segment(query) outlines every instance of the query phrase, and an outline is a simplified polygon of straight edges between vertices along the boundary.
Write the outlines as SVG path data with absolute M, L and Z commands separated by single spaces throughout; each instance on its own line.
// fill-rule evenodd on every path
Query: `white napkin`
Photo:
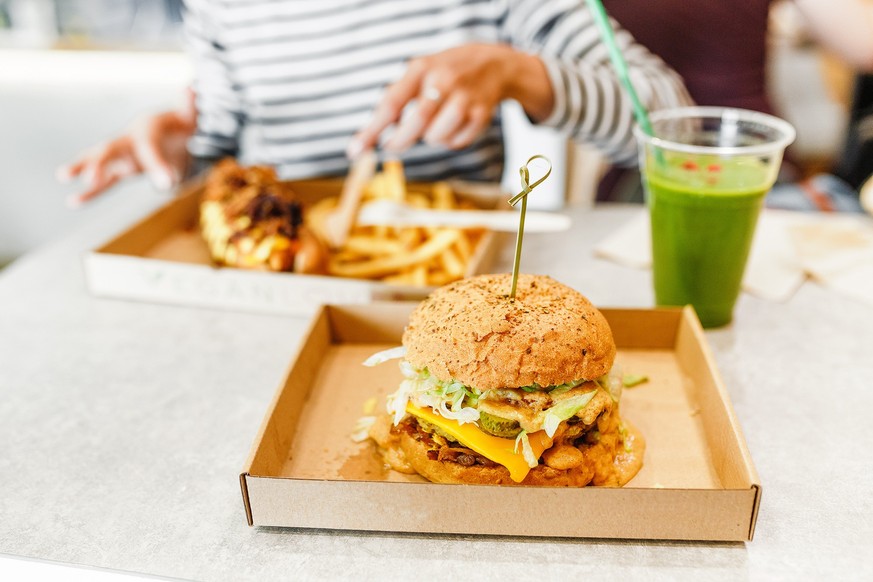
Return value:
M 846 215 L 831 216 L 828 220 L 797 220 L 788 227 L 797 255 L 805 270 L 813 279 L 830 288 L 869 304 L 873 305 L 873 220 L 866 216 Z
M 787 301 L 809 275 L 830 288 L 873 304 L 873 222 L 868 217 L 819 213 L 802 213 L 765 209 L 761 214 L 743 282 L 743 289 L 753 295 L 770 300 Z M 642 209 L 631 220 L 596 246 L 594 254 L 625 265 L 640 268 L 651 267 L 650 231 L 647 210 Z
M 789 227 L 798 214 L 786 211 L 764 210 L 760 216 L 742 285 L 743 290 L 755 296 L 774 301 L 788 301 L 803 283 L 807 276 L 796 254 L 789 231 Z
M 647 210 L 641 210 L 629 220 L 600 243 L 594 249 L 595 255 L 608 259 L 625 266 L 637 268 L 650 268 L 652 263 L 651 252 L 649 215 Z

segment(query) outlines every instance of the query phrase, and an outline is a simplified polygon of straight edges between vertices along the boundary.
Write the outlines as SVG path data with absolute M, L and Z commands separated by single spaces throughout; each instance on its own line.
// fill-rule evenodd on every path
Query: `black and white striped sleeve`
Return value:
M 634 122 L 631 102 L 624 92 L 609 59 L 607 48 L 602 42 L 592 15 L 582 0 L 507 0 L 503 33 L 508 41 L 518 49 L 538 55 L 544 63 L 554 90 L 555 102 L 553 113 L 540 124 L 554 127 L 576 140 L 592 144 L 604 153 L 617 165 L 634 165 L 636 161 L 636 147 L 632 132 Z M 691 100 L 679 75 L 612 21 L 618 43 L 627 61 L 631 80 L 644 106 L 651 111 L 662 108 L 692 104 Z
M 196 96 L 197 128 L 194 136 L 189 140 L 188 147 L 191 154 L 198 157 L 212 158 L 237 155 L 243 114 L 239 94 L 233 84 L 227 63 L 222 57 L 223 48 L 216 28 L 209 16 L 210 6 L 201 0 L 187 0 L 185 4 L 184 25 L 187 47 L 194 64 L 194 75 L 193 88 Z

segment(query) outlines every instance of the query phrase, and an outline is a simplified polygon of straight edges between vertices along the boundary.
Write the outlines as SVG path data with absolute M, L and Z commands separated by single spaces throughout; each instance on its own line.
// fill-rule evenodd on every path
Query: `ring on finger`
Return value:
M 429 86 L 424 89 L 421 94 L 421 98 L 434 102 L 440 102 L 443 96 L 441 91 L 435 87 Z

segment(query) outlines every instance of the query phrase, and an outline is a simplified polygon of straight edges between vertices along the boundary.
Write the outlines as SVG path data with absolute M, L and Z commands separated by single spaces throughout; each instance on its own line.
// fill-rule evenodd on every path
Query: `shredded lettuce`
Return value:
M 644 383 L 648 381 L 648 377 L 644 375 L 630 374 L 624 374 L 622 377 L 622 383 L 625 388 L 630 388 Z
M 586 406 L 593 398 L 597 391 L 593 390 L 588 392 L 574 396 L 554 406 L 543 411 L 543 428 L 549 437 L 553 437 L 560 423 L 570 418 L 575 415 Z
M 366 359 L 363 363 L 364 366 L 372 367 L 392 359 L 403 358 L 406 354 L 406 346 L 400 346 L 381 351 L 372 355 Z
M 399 365 L 404 378 L 398 390 L 388 398 L 388 411 L 393 414 L 395 426 L 403 418 L 407 404 L 410 400 L 418 406 L 431 408 L 445 418 L 456 420 L 460 424 L 476 422 L 479 418 L 479 412 L 476 408 L 481 392 L 456 381 L 442 381 L 432 376 L 426 368 L 421 370 L 414 368 L 409 362 L 402 360 Z
M 376 416 L 364 416 L 357 419 L 352 430 L 351 439 L 355 442 L 363 442 L 369 438 L 369 431 L 376 421 Z
M 598 384 L 610 395 L 614 402 L 618 403 L 621 397 L 623 386 L 621 374 L 615 371 L 605 374 L 596 380 L 597 385 Z
M 408 379 L 415 379 L 419 376 L 419 371 L 406 360 L 401 360 L 399 363 L 399 367 L 404 377 Z
M 556 386 L 549 390 L 549 394 L 554 397 L 564 393 L 571 389 L 576 387 L 585 382 L 585 379 L 579 379 Z
M 387 396 L 387 411 L 393 415 L 393 423 L 397 426 L 406 413 L 406 406 L 415 387 L 411 380 L 407 379 L 401 382 L 397 391 Z
M 533 452 L 529 439 L 527 435 L 527 431 L 523 430 L 517 435 L 515 442 L 514 451 L 516 454 L 521 446 L 523 456 L 528 466 L 532 468 L 536 467 L 539 463 Z
M 629 453 L 632 452 L 632 447 L 629 432 L 626 426 L 623 421 L 619 421 L 618 431 L 623 443 L 624 450 Z
M 559 395 L 585 382 L 587 380 L 581 379 L 558 385 L 545 387 L 536 383 L 526 386 L 521 386 L 520 389 L 526 392 L 546 391 L 553 396 Z

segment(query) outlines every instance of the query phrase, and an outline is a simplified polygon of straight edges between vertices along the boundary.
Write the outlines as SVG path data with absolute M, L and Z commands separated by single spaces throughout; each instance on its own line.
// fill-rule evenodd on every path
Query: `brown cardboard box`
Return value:
M 382 282 L 347 278 L 256 271 L 214 266 L 197 227 L 199 198 L 202 191 L 202 185 L 193 184 L 182 191 L 178 197 L 83 258 L 88 289 L 96 296 L 257 312 L 297 315 L 310 315 L 324 303 L 357 304 L 380 300 L 419 299 L 427 295 L 434 287 L 389 285 Z M 487 231 L 477 245 L 465 276 L 484 273 L 494 261 L 503 235 Z M 305 202 L 339 194 L 342 184 L 340 180 L 310 180 L 291 183 L 295 191 Z M 497 201 L 471 189 L 458 191 L 461 197 L 472 201 L 482 208 L 492 208 Z
M 648 310 L 604 309 L 619 348 L 616 362 L 625 372 L 648 375 L 648 383 L 623 391 L 622 416 L 638 427 L 648 442 L 642 471 L 624 488 L 558 488 L 436 484 L 384 469 L 371 443 L 354 443 L 349 434 L 371 398 L 394 392 L 402 378 L 395 362 L 365 369 L 361 364 L 369 354 L 399 344 L 402 330 L 415 303 L 380 303 L 369 306 L 327 306 L 320 310 L 269 409 L 240 480 L 249 525 L 416 532 L 646 539 L 723 540 L 752 540 L 761 487 L 728 398 L 692 308 Z

